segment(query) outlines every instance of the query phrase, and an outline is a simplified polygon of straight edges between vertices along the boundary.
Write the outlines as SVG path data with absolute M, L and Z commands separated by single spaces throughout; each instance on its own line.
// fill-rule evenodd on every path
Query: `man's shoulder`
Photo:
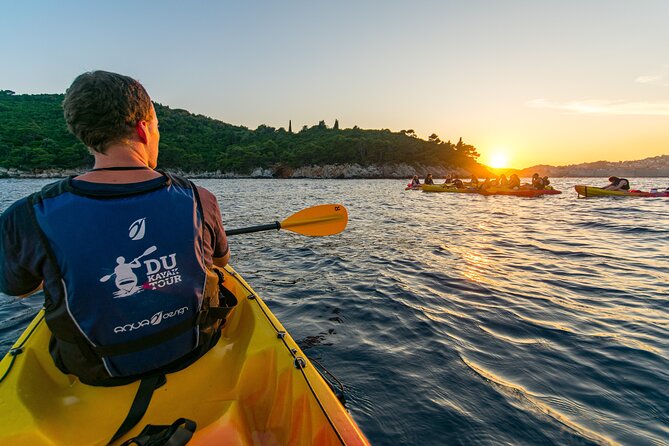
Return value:
M 68 191 L 69 184 L 68 179 L 62 179 L 46 185 L 39 191 L 32 194 L 25 198 L 32 203 L 34 203 L 54 197 Z
M 217 199 L 215 195 L 210 191 L 204 187 L 196 184 L 190 180 L 182 176 L 176 174 L 164 172 L 165 175 L 169 176 L 172 183 L 181 187 L 188 188 L 195 187 L 200 200 L 205 207 L 213 203 L 217 203 Z
M 61 193 L 65 190 L 65 180 L 61 180 L 45 185 L 42 189 L 16 201 L 7 208 L 1 215 L 4 217 L 23 212 L 35 203 L 47 198 L 55 196 Z
M 169 178 L 170 181 L 174 184 L 185 187 L 191 187 L 192 182 L 187 178 L 177 174 L 165 171 L 159 170 L 160 173 Z
M 212 200 L 216 201 L 216 196 L 210 191 L 202 186 L 196 185 L 197 190 L 199 195 L 200 195 L 201 199 L 208 200 Z
M 2 214 L 0 218 L 3 222 L 15 218 L 19 215 L 25 213 L 26 209 L 30 204 L 31 196 L 24 197 L 16 201 L 7 208 Z

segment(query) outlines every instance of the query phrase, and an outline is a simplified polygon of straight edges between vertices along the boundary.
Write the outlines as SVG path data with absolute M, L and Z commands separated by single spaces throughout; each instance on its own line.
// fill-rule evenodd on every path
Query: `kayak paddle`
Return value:
M 279 221 L 269 224 L 229 230 L 226 231 L 226 236 L 272 230 L 276 230 L 285 229 L 300 234 L 310 236 L 326 236 L 336 234 L 344 230 L 348 221 L 348 214 L 346 208 L 340 204 L 326 204 L 322 205 L 318 205 L 304 209 L 294 214 L 280 222 Z

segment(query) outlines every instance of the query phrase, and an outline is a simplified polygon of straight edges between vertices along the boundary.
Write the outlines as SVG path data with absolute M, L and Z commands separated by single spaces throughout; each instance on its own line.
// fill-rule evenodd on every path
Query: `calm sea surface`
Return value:
M 231 237 L 232 263 L 264 299 L 308 355 L 320 361 L 346 385 L 349 410 L 374 445 L 510 444 L 533 445 L 596 444 L 669 445 L 669 199 L 577 198 L 573 184 L 606 185 L 603 179 L 554 179 L 553 183 L 563 195 L 528 198 L 458 194 L 432 194 L 404 190 L 405 180 L 196 180 L 218 196 L 226 227 L 233 228 L 278 221 L 307 206 L 324 203 L 342 203 L 349 209 L 350 221 L 346 232 L 332 237 L 310 238 L 283 231 Z M 42 295 L 21 301 L 0 294 L 0 353 L 4 354 L 40 308 Z M 0 179 L 0 210 L 50 181 Z M 632 179 L 632 187 L 669 186 L 669 179 Z

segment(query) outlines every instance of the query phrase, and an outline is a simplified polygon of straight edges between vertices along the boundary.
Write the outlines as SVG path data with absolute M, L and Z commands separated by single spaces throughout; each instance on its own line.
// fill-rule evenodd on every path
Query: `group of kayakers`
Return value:
M 484 181 L 480 182 L 476 175 L 472 174 L 471 179 L 468 183 L 464 183 L 457 175 L 448 174 L 443 183 L 444 187 L 464 188 L 471 187 L 475 187 L 479 189 L 487 189 L 493 187 L 500 187 L 514 190 L 527 189 L 541 190 L 552 189 L 548 176 L 541 177 L 538 173 L 534 173 L 531 179 L 531 183 L 521 183 L 520 179 L 517 174 L 512 174 L 507 178 L 505 174 L 502 174 L 498 177 L 486 177 Z M 608 178 L 609 184 L 601 188 L 608 190 L 618 190 L 625 191 L 630 190 L 630 184 L 628 179 L 613 176 Z M 422 185 L 418 175 L 414 175 L 409 186 L 411 188 L 418 188 Z M 432 173 L 428 173 L 425 178 L 424 184 L 429 185 L 435 185 Z
M 444 187 L 465 188 L 469 188 L 474 187 L 478 189 L 487 189 L 493 187 L 499 187 L 516 190 L 523 189 L 531 189 L 542 190 L 550 188 L 550 181 L 547 176 L 541 177 L 536 172 L 532 177 L 532 183 L 521 183 L 520 179 L 517 174 L 511 174 L 508 178 L 503 174 L 498 177 L 486 177 L 484 181 L 480 182 L 476 175 L 472 174 L 469 182 L 465 183 L 456 175 L 449 174 L 445 179 L 443 185 Z M 411 188 L 419 188 L 421 184 L 420 179 L 418 175 L 414 175 L 409 186 Z M 433 175 L 429 173 L 425 176 L 424 184 L 429 185 L 435 185 Z

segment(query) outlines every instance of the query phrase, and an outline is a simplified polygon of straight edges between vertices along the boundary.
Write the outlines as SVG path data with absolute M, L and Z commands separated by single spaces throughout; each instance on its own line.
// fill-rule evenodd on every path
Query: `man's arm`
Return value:
M 40 248 L 38 236 L 30 231 L 34 229 L 28 207 L 29 205 L 26 199 L 22 199 L 12 205 L 0 217 L 0 291 L 8 295 L 26 297 L 41 289 L 42 279 L 39 266 L 44 254 Z
M 198 187 L 198 192 L 200 196 L 204 214 L 205 214 L 205 222 L 210 240 L 208 240 L 208 248 L 212 250 L 212 260 L 215 265 L 222 267 L 226 265 L 230 258 L 230 252 L 227 238 L 223 226 L 221 212 L 216 197 L 210 192 L 202 187 Z
M 228 249 L 228 252 L 222 257 L 214 257 L 213 260 L 214 265 L 221 267 L 223 267 L 228 263 L 230 258 L 230 253 Z

